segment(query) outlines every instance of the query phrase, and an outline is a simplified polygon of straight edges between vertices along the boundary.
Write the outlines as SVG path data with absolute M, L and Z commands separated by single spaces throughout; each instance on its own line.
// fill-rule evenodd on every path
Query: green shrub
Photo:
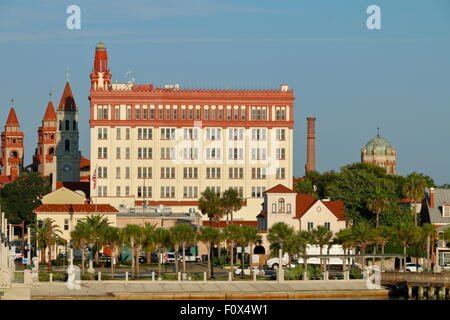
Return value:
M 352 267 L 350 271 L 350 278 L 353 279 L 361 279 L 362 277 L 362 273 L 361 269 L 354 267 Z

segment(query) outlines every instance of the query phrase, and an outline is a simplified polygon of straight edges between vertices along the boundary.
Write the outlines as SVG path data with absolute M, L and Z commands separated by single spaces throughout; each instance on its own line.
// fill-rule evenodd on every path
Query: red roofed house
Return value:
M 347 227 L 348 223 L 345 217 L 345 204 L 341 201 L 331 201 L 327 199 L 317 199 L 308 194 L 301 194 L 280 184 L 266 191 L 264 197 L 263 209 L 257 217 L 257 226 L 263 238 L 263 246 L 268 250 L 270 246 L 267 240 L 266 235 L 269 229 L 276 223 L 283 222 L 294 228 L 295 231 L 302 230 L 310 231 L 320 226 L 325 226 L 334 234 Z M 316 251 L 314 246 L 311 246 L 311 251 Z M 333 251 L 340 251 L 341 249 L 336 247 Z M 340 252 L 329 252 L 337 254 Z
M 24 148 L 24 142 L 23 144 L 24 135 L 20 128 L 20 126 L 13 106 L 11 107 L 4 130 L 1 135 L 1 172 L 0 181 L 1 185 L 12 181 L 19 175 L 23 168 Z

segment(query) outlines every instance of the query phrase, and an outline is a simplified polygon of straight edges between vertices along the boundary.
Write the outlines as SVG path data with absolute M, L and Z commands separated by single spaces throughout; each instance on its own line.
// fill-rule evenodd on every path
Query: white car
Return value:
M 272 258 L 268 260 L 267 261 L 267 266 L 269 269 L 276 270 L 279 268 L 279 259 L 277 258 Z M 294 268 L 295 268 L 295 264 L 291 263 L 289 266 L 288 259 L 283 259 L 283 267 Z
M 407 272 L 423 272 L 423 268 L 420 264 L 412 263 L 407 263 L 405 268 Z
M 200 256 L 196 256 L 191 253 L 185 253 L 185 258 L 186 262 L 201 262 L 202 260 Z M 183 256 L 180 254 L 178 259 L 180 263 L 181 262 L 183 261 Z
M 253 272 L 257 274 L 258 275 L 263 275 L 265 274 L 264 270 L 261 269 L 261 270 L 257 267 L 253 267 Z M 237 275 L 241 275 L 242 273 L 242 268 L 239 267 L 234 270 L 234 274 Z M 244 268 L 244 275 L 250 275 L 250 268 Z

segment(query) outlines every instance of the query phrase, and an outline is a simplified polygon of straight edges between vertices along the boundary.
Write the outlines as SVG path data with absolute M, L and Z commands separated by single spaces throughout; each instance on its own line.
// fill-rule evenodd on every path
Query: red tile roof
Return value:
M 10 110 L 6 123 L 6 126 L 11 126 L 15 127 L 19 126 L 19 123 L 14 109 L 13 106 Z
M 186 201 L 177 201 L 169 200 L 153 201 L 151 200 L 146 203 L 150 206 L 157 206 L 161 204 L 165 206 L 198 206 L 198 200 Z M 141 200 L 136 200 L 135 203 L 136 206 L 141 206 L 143 205 L 143 201 Z M 248 202 L 244 201 L 243 200 L 242 206 L 246 206 Z
M 66 84 L 59 105 L 58 110 L 76 110 L 76 106 L 72 91 L 69 82 L 66 82 Z
M 87 168 L 85 167 L 90 167 L 90 160 L 82 156 L 81 155 L 80 162 L 80 169 Z
M 57 119 L 55 111 L 53 105 L 51 101 L 49 101 L 47 108 L 44 115 L 43 121 L 56 121 Z
M 229 221 L 229 224 L 243 225 L 247 225 L 257 227 L 257 221 Z M 208 226 L 217 227 L 217 223 L 216 221 L 212 221 L 211 225 L 209 220 L 202 220 L 203 226 Z M 227 226 L 227 221 L 225 221 L 221 220 L 220 222 L 219 220 L 219 228 L 223 228 Z
M 102 213 L 116 213 L 119 211 L 108 204 L 96 204 L 98 205 L 92 204 L 43 204 L 33 210 L 36 213 L 59 212 L 76 212 L 97 213 L 101 212 Z
M 266 190 L 266 193 L 297 193 L 294 190 L 290 189 L 285 186 L 281 184 L 279 184 L 273 187 L 268 190 Z
M 296 214 L 295 218 L 299 219 L 319 200 L 308 194 L 297 194 L 296 201 Z M 338 219 L 340 221 L 345 221 L 345 207 L 344 202 L 340 201 L 321 201 Z

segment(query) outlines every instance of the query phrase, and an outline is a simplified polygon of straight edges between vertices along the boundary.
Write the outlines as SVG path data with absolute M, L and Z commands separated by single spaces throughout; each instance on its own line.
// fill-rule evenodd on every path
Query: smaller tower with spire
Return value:
M 5 128 L 1 135 L 1 175 L 10 177 L 9 181 L 12 181 L 19 175 L 23 168 L 24 150 L 24 135 L 20 128 L 20 127 L 13 104 L 14 100 L 11 98 L 11 108 L 6 123 Z
M 49 93 L 49 101 L 42 121 L 42 125 L 38 128 L 38 143 L 33 160 L 33 168 L 43 176 L 47 176 L 51 177 L 52 181 L 55 179 L 56 171 L 56 163 L 54 158 L 56 147 L 56 140 L 57 118 L 55 110 L 51 100 L 52 93 Z

